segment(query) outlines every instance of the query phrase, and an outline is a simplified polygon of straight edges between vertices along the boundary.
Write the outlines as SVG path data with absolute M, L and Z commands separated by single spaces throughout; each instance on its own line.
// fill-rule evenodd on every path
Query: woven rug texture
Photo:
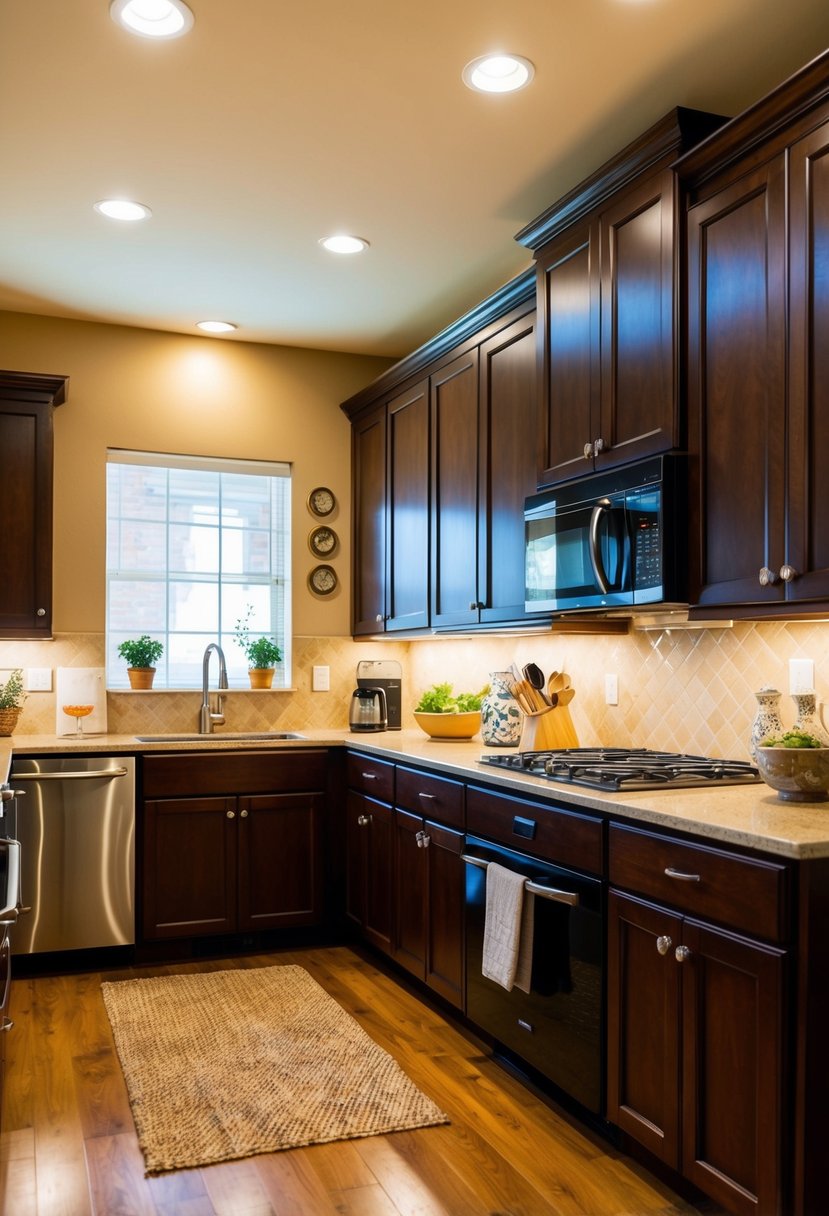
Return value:
M 283 1149 L 445 1123 L 446 1115 L 412 1083 L 399 1066 L 301 966 L 277 966 L 102 983 L 102 992 L 124 1075 L 147 1174 L 199 1166 Z

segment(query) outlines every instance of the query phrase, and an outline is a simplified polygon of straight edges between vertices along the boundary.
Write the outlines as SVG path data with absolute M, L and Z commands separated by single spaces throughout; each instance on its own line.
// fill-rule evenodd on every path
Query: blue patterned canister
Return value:
M 521 736 L 523 716 L 519 707 L 509 690 L 508 683 L 510 677 L 508 673 L 496 672 L 490 674 L 491 691 L 483 698 L 481 710 L 481 739 L 486 746 L 514 746 L 518 744 Z

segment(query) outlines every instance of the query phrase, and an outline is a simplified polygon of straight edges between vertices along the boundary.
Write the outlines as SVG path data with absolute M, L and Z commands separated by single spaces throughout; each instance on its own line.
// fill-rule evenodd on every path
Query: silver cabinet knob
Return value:
M 229 809 L 226 813 L 226 817 L 231 820 L 235 818 L 235 811 Z
M 583 452 L 585 460 L 591 460 L 593 457 L 593 444 L 590 442 L 584 444 Z
M 764 587 L 776 583 L 778 575 L 770 568 L 763 566 L 758 573 L 758 580 L 760 585 Z
M 365 815 L 359 815 L 357 819 L 357 824 L 362 827 L 367 826 L 370 822 L 370 817 Z
M 779 574 L 780 578 L 786 583 L 789 583 L 798 577 L 798 573 L 795 568 L 788 564 L 784 564 L 780 569 Z
M 605 446 L 604 440 L 600 436 L 595 441 L 593 445 L 594 455 L 597 456 L 604 450 Z
M 377 613 L 375 619 L 376 623 L 381 623 L 385 620 L 383 614 Z
M 686 945 L 681 945 L 676 948 L 675 955 L 677 962 L 682 963 L 688 960 L 691 956 L 691 951 Z
M 656 941 L 656 946 L 660 955 L 666 955 L 672 946 L 672 940 L 670 936 L 664 935 L 660 935 Z
M 248 809 L 244 809 L 240 811 L 240 818 L 247 818 L 249 814 Z
M 42 617 L 46 615 L 46 609 L 44 608 L 39 608 L 36 613 L 37 617 Z

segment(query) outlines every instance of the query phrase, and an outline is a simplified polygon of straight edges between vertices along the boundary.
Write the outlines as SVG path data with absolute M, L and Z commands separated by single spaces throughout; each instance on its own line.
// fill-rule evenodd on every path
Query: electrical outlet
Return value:
M 618 705 L 618 676 L 615 674 L 605 674 L 605 701 L 607 705 Z
M 320 666 L 313 666 L 312 671 L 312 691 L 330 691 L 330 667 L 325 664 Z
M 794 694 L 814 691 L 814 661 L 807 659 L 791 659 L 789 663 L 789 693 Z
M 52 669 L 48 667 L 44 668 L 33 668 L 26 669 L 25 678 L 25 690 L 29 692 L 35 692 L 39 691 L 48 692 L 52 691 Z

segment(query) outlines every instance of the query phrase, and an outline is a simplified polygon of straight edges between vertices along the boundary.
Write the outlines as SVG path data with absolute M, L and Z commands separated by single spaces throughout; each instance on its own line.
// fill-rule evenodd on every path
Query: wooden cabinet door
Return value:
M 479 536 L 478 550 L 480 623 L 520 620 L 525 615 L 524 532 L 524 499 L 536 491 L 539 411 L 535 314 L 531 312 L 486 342 L 480 347 L 480 394 L 481 402 Z
M 787 600 L 829 600 L 829 513 L 826 509 L 825 472 L 829 464 L 829 231 L 829 123 L 825 123 L 791 147 L 789 163 L 790 197 L 789 407 L 788 454 L 789 499 L 786 561 L 796 573 L 786 589 Z
M 691 208 L 688 214 L 688 378 L 689 446 L 698 460 L 698 481 L 692 481 L 693 526 L 692 545 L 692 585 L 699 585 L 698 604 L 766 603 L 783 600 L 785 584 L 777 576 L 784 557 L 786 260 L 785 237 L 785 165 L 780 156 Z M 761 584 L 760 571 L 770 569 L 776 581 Z
M 383 632 L 386 614 L 386 409 L 384 404 L 365 418 L 355 422 L 352 433 L 353 519 L 352 626 L 355 635 Z
M 389 402 L 387 409 L 388 492 L 388 555 L 386 631 L 423 628 L 429 625 L 429 476 L 430 472 L 429 425 L 429 381 L 424 380 Z
M 461 833 L 427 821 L 424 826 L 428 844 L 422 851 L 427 877 L 427 891 L 426 946 L 424 963 L 426 984 L 462 1011 L 464 1004 L 464 866 L 461 860 L 464 837 Z
M 392 952 L 392 810 L 390 806 L 350 789 L 347 794 L 346 853 L 346 913 L 359 927 L 365 939 L 388 954 Z
M 367 814 L 365 806 L 366 796 L 350 788 L 346 794 L 345 867 L 345 906 L 346 916 L 362 929 L 365 917 L 366 853 L 366 834 L 360 818 Z
M 675 252 L 678 244 L 674 176 L 668 169 L 626 191 L 612 207 L 602 213 L 600 221 L 601 260 L 601 413 L 593 437 L 602 441 L 595 459 L 596 470 L 640 459 L 678 446 L 679 435 L 676 381 L 675 282 Z
M 478 617 L 477 528 L 478 524 L 478 348 L 452 361 L 432 375 L 430 382 L 432 441 L 431 580 L 431 626 L 451 626 L 477 623 Z
M 319 923 L 322 916 L 322 795 L 310 792 L 240 798 L 238 807 L 239 843 L 239 929 L 246 931 Z
M 784 952 L 734 937 L 689 920 L 684 923 L 682 943 L 691 953 L 681 965 L 683 993 L 682 1170 L 686 1177 L 737 1216 L 780 1211 L 781 1190 Z
M 608 1118 L 672 1168 L 680 1167 L 679 1130 L 680 968 L 675 960 L 674 948 L 681 940 L 682 920 L 654 905 L 610 891 L 608 906 Z M 666 953 L 661 953 L 657 943 L 660 939 Z
M 426 963 L 427 888 L 426 853 L 421 843 L 424 833 L 424 819 L 396 808 L 394 812 L 394 901 L 395 905 L 393 957 L 420 980 L 425 979 Z
M 237 925 L 237 854 L 238 832 L 236 799 L 231 797 L 206 797 L 153 800 L 144 802 L 143 895 L 143 935 L 147 940 L 210 935 L 234 931 Z
M 585 446 L 596 439 L 595 424 L 599 417 L 599 324 L 600 308 L 599 231 L 597 222 L 591 221 L 576 226 L 565 235 L 554 240 L 537 255 L 538 273 L 539 324 L 542 344 L 542 429 L 539 486 L 553 484 L 589 473 L 593 468 L 592 455 L 585 457 Z
M 3 540 L 3 572 L 0 581 L 0 637 L 51 637 L 52 627 L 53 407 L 64 401 L 66 378 L 0 371 L 0 450 L 3 458 L 0 479 L 0 518 L 6 522 Z

